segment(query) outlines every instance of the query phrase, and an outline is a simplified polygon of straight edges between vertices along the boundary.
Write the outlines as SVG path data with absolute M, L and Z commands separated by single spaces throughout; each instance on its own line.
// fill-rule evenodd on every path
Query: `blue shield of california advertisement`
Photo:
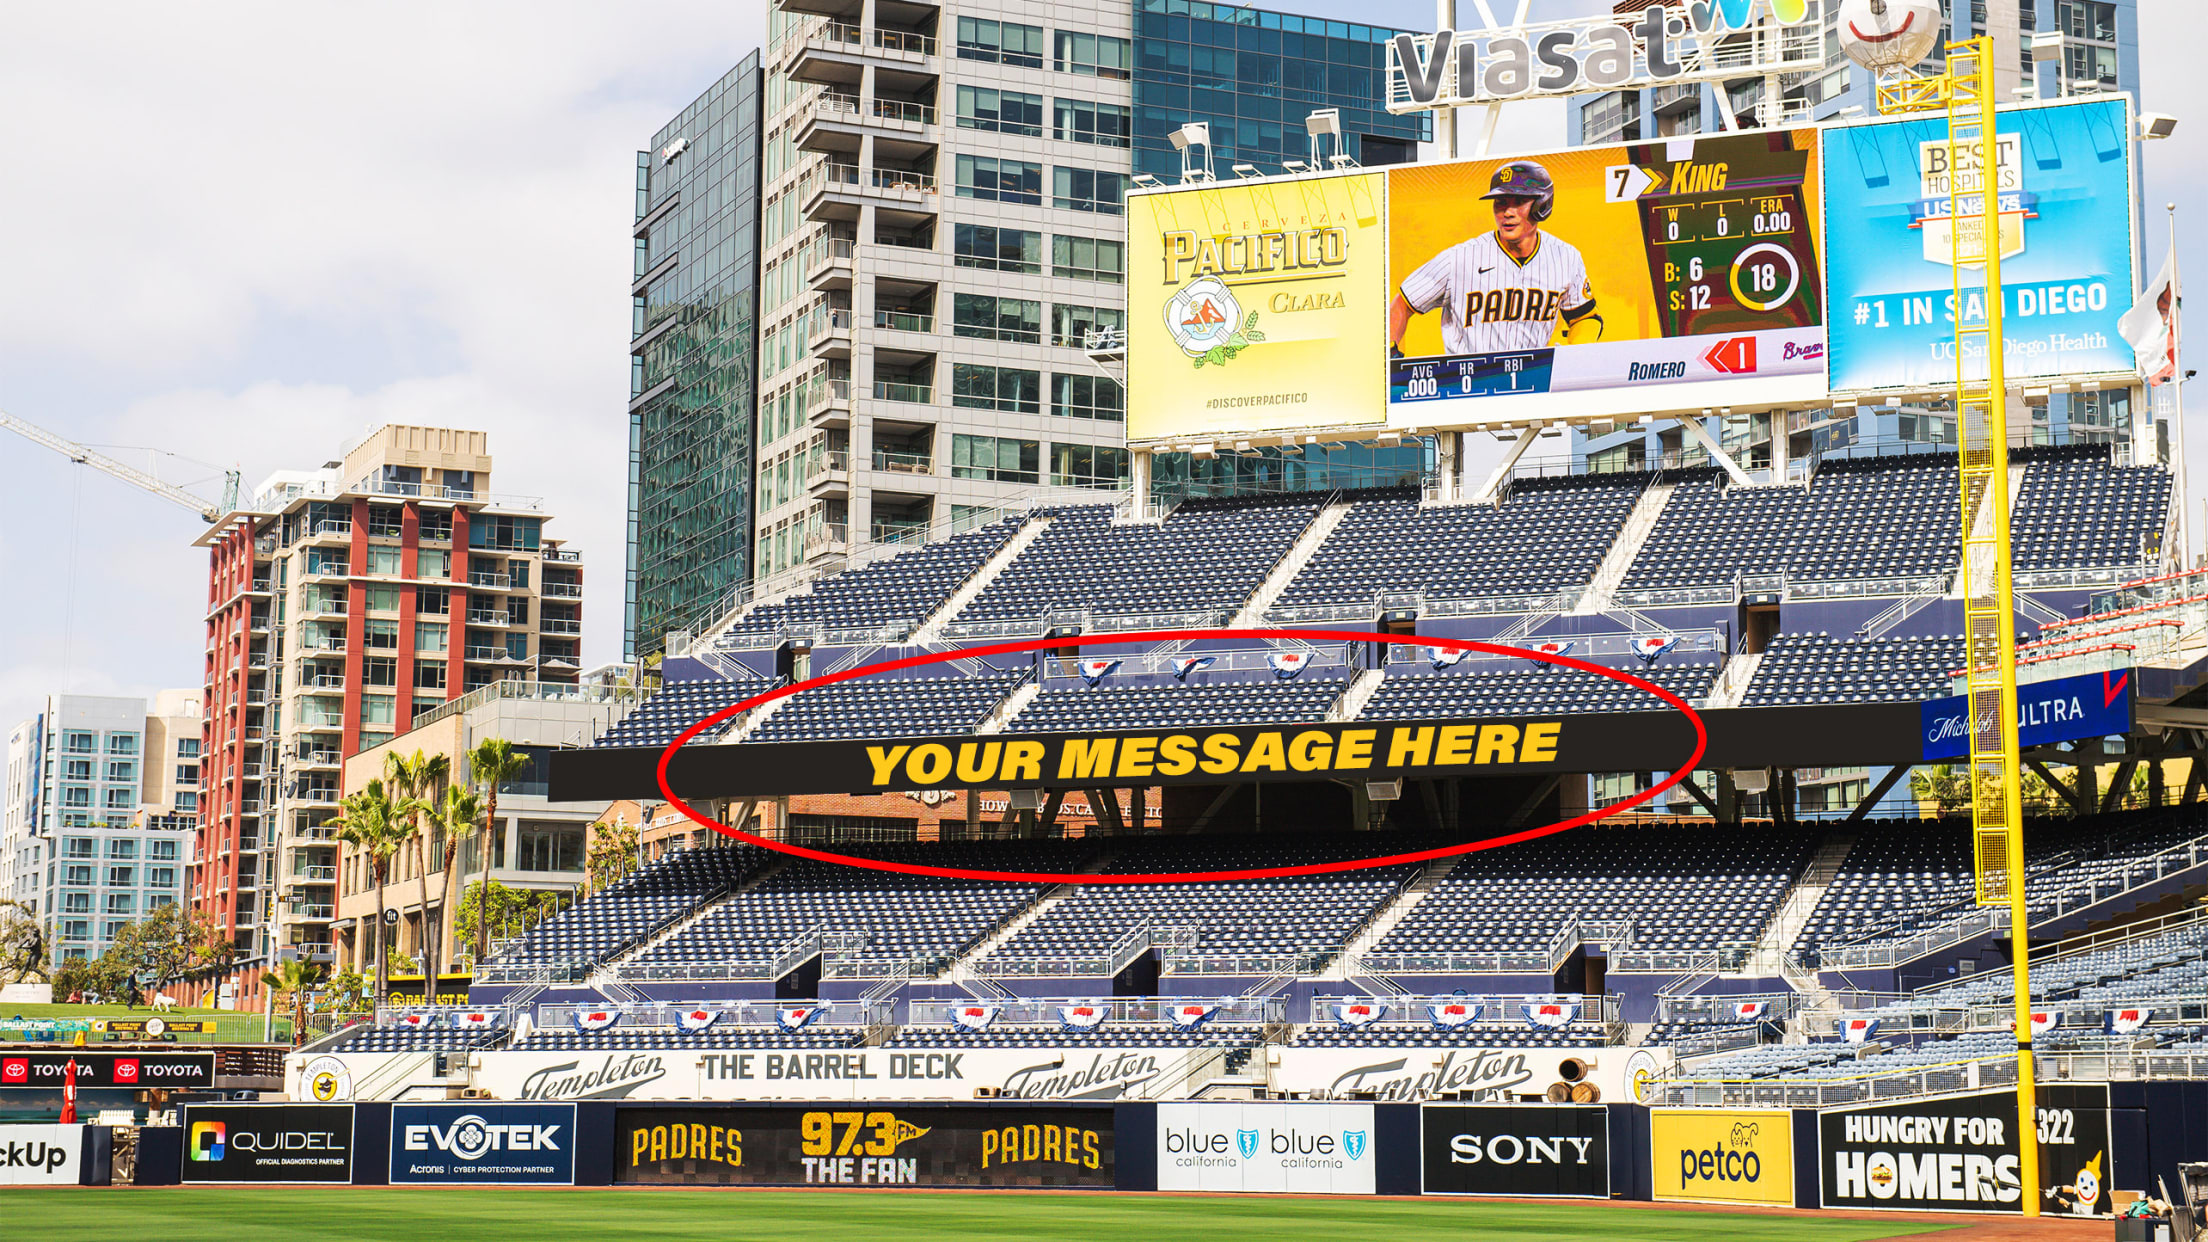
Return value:
M 1997 124 L 1995 190 L 1999 200 L 2007 380 L 2131 373 L 2136 361 L 2116 322 L 2134 298 L 2135 247 L 2131 100 L 2117 97 L 2001 109 Z M 1951 255 L 1951 228 L 1976 231 L 1982 179 L 1974 168 L 1949 176 L 1945 114 L 1833 127 L 1824 132 L 1822 149 L 1830 387 L 1840 391 L 1953 386 L 1957 299 Z M 1960 309 L 1964 327 L 1985 322 L 1983 276 L 1974 266 L 1963 273 Z M 1966 372 L 1977 379 L 1988 374 L 1981 344 L 1966 346 Z

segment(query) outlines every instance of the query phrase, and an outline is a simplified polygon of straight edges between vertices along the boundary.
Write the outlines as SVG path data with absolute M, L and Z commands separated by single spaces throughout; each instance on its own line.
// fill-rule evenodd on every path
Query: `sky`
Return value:
M 0 361 L 0 409 L 158 472 L 212 499 L 227 468 L 253 483 L 275 469 L 314 468 L 371 425 L 404 421 L 488 432 L 495 492 L 543 497 L 553 533 L 585 556 L 584 662 L 619 659 L 634 151 L 764 37 L 764 0 L 476 0 L 348 6 L 203 0 L 196 4 L 98 2 L 7 6 L 0 16 Z M 200 685 L 204 663 L 205 553 L 189 545 L 204 528 L 194 513 L 0 432 L 0 591 L 16 602 L 0 611 L 0 729 L 31 714 L 47 693 L 131 694 Z M 2173 140 L 2146 148 L 2147 200 L 2208 206 L 2208 94 L 2175 0 L 2146 0 L 2142 52 L 2149 108 L 2191 119 Z M 1280 0 L 1274 8 L 1427 29 L 1431 0 Z M 1561 109 L 1528 103 L 1506 112 L 1504 145 L 1557 146 Z M 2190 416 L 2195 478 L 2208 485 L 2208 394 Z M 2208 280 L 2208 228 L 2191 229 L 2180 260 Z M 1535 19 L 1587 12 L 1593 0 L 1533 0 Z M 2149 212 L 2149 270 L 2165 250 L 2158 209 Z

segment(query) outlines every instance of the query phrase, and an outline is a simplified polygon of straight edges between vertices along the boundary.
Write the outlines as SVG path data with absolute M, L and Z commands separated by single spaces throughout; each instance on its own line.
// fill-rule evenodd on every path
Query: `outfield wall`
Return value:
M 2014 1096 L 1995 1091 L 1830 1109 L 1707 1109 L 1537 1103 L 945 1101 L 655 1101 L 331 1103 L 187 1104 L 180 1126 L 140 1128 L 132 1184 L 861 1186 L 1538 1197 L 1993 1213 L 2020 1212 Z M 2177 1164 L 2208 1157 L 2208 1082 L 2044 1085 L 2035 1135 L 2045 1182 L 2081 1188 L 2105 1211 L 2109 1192 L 2175 1184 Z M 113 1184 L 111 1131 L 101 1126 L 0 1125 L 0 1185 Z

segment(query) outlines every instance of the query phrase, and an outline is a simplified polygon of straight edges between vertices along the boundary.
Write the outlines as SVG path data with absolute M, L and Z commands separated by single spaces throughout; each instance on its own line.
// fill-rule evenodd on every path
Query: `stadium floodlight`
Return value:
M 2168 114 L 2152 112 L 2144 112 L 2137 118 L 2138 138 L 2143 141 L 2165 139 L 2173 135 L 2177 125 L 2177 118 Z
M 1340 168 L 1343 149 L 1339 112 L 1337 108 L 1315 109 L 1307 115 L 1305 123 L 1309 139 L 1311 167 L 1317 168 L 1328 163 Z M 1330 138 L 1333 153 L 1330 157 L 1323 154 Z
M 1306 174 L 1312 171 L 1312 166 L 1305 161 L 1285 158 L 1282 162 L 1284 169 L 1293 174 L 1300 175 Z
M 1169 140 L 1181 156 L 1181 179 L 1183 183 L 1215 180 L 1212 168 L 1212 150 L 1208 122 L 1190 121 L 1170 133 Z M 1195 152 L 1199 147 L 1202 152 L 1199 163 Z
M 1378 802 L 1389 802 L 1400 800 L 1404 783 L 1400 779 L 1385 781 L 1365 781 L 1364 790 L 1369 801 Z
M 2029 47 L 2031 61 L 2042 62 L 2061 60 L 2067 41 L 2065 34 L 2060 31 L 2035 32 L 2031 38 Z
M 1146 173 L 1137 173 L 1132 176 L 1133 183 L 1139 188 L 1160 188 L 1163 183 L 1154 175 Z
M 1237 177 L 1247 180 L 1261 179 L 1263 175 L 1254 165 L 1243 163 L 1231 164 L 1231 169 Z

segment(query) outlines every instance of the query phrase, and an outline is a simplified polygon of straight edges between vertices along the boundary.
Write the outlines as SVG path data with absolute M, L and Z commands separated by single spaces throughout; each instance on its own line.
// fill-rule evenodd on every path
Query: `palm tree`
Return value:
M 301 1042 L 306 1030 L 306 1005 L 308 994 L 322 978 L 322 968 L 311 962 L 299 959 L 283 960 L 277 970 L 264 971 L 260 977 L 261 981 L 273 994 L 289 996 L 292 1005 L 294 1021 L 293 1042 L 295 1046 Z
M 532 764 L 532 757 L 516 750 L 511 742 L 496 737 L 484 739 L 469 752 L 467 760 L 471 778 L 481 790 L 485 801 L 485 837 L 481 851 L 483 880 L 487 887 L 490 878 L 494 835 L 498 821 L 498 786 L 511 780 Z M 480 963 L 487 952 L 487 918 L 488 902 L 479 903 L 478 919 L 475 938 L 475 961 Z
M 404 838 L 412 844 L 416 860 L 421 922 L 420 962 L 424 981 L 425 1004 L 436 1003 L 437 956 L 427 882 L 427 848 L 421 825 L 424 814 L 434 817 L 438 809 L 437 801 L 450 777 L 450 758 L 443 754 L 430 755 L 418 749 L 409 757 L 393 751 L 385 757 L 384 779 L 398 797 L 397 810 L 406 823 Z
M 452 909 L 455 883 L 455 859 L 460 839 L 474 833 L 482 813 L 481 799 L 472 791 L 461 785 L 447 785 L 436 818 L 443 828 L 442 885 L 436 927 L 438 944 L 443 945 L 447 941 L 446 912 Z M 451 935 L 458 936 L 456 921 Z
M 344 799 L 342 813 L 324 824 L 338 828 L 339 839 L 360 851 L 368 859 L 377 897 L 370 921 L 374 929 L 375 999 L 380 1005 L 387 994 L 387 957 L 383 929 L 384 889 L 388 876 L 390 859 L 396 854 L 403 839 L 393 803 L 381 780 L 372 779 L 360 790 Z

